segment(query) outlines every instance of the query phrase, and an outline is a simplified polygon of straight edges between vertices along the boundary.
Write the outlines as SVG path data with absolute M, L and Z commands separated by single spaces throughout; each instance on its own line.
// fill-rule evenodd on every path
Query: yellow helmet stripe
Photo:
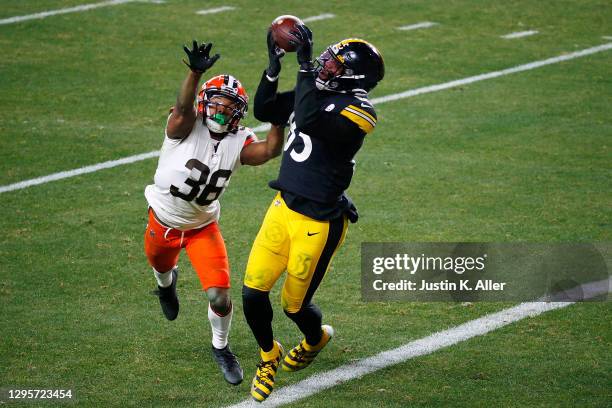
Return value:
M 351 38 L 343 40 L 338 44 L 344 45 L 348 44 L 352 42 L 357 42 L 361 43 L 370 44 L 366 41 L 361 39 L 355 38 Z
M 334 57 L 338 59 L 341 63 L 345 62 L 343 56 L 338 54 L 339 53 L 337 52 L 345 46 L 351 43 L 363 43 L 368 45 L 371 46 L 371 44 L 364 40 L 356 38 L 351 38 L 340 41 L 339 43 L 338 43 L 330 47 L 333 51 Z

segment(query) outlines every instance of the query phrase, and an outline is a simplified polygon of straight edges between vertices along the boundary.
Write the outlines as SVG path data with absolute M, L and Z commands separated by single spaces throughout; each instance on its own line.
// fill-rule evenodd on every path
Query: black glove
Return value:
M 301 69 L 306 70 L 312 70 L 313 66 L 312 61 L 312 47 L 313 45 L 312 34 L 311 30 L 305 25 L 299 24 L 295 26 L 297 30 L 291 32 L 296 38 L 297 55 L 297 59 Z
M 184 63 L 194 72 L 202 74 L 211 67 L 213 66 L 216 61 L 220 58 L 220 54 L 216 54 L 210 58 L 209 54 L 212 47 L 212 43 L 203 43 L 198 46 L 197 40 L 193 40 L 193 47 L 190 51 L 185 45 L 184 50 L 188 57 L 189 62 L 183 60 Z
M 267 36 L 268 55 L 269 59 L 269 65 L 267 69 L 266 68 L 266 73 L 269 77 L 273 78 L 278 76 L 281 70 L 281 66 L 280 59 L 285 55 L 285 51 L 276 45 L 276 44 L 272 37 L 272 33 L 269 29 Z

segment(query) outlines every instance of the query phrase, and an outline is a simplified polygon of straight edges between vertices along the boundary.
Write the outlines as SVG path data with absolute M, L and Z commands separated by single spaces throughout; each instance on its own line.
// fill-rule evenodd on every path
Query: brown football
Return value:
M 291 31 L 295 31 L 295 24 L 304 24 L 298 17 L 291 15 L 283 15 L 276 18 L 271 24 L 270 28 L 274 40 L 276 44 L 287 52 L 292 52 L 296 51 L 295 45 L 291 44 L 290 41 L 296 42 L 295 37 L 291 33 Z

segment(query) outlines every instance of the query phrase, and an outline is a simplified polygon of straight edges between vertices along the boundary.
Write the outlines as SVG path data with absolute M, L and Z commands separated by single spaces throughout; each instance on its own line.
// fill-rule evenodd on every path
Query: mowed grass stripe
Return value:
M 490 332 L 527 318 L 569 306 L 576 302 L 525 302 L 513 307 L 472 320 L 460 325 L 408 343 L 394 349 L 381 352 L 373 356 L 324 372 L 318 373 L 295 384 L 275 390 L 271 397 L 266 400 L 266 407 L 276 407 L 300 400 L 335 386 L 364 376 L 387 367 L 401 363 L 414 358 L 427 355 L 436 351 Z M 581 285 L 580 289 L 584 292 L 584 299 L 589 299 L 609 293 L 612 280 L 608 279 Z M 227 408 L 242 408 L 260 406 L 256 401 L 246 400 Z
M 379 104 L 407 98 L 423 94 L 435 92 L 481 81 L 530 70 L 594 54 L 612 49 L 612 42 L 570 53 L 509 68 L 429 86 L 419 88 L 372 99 L 372 104 Z M 3 186 L 0 186 L 0 194 L 71 177 L 144 160 L 158 156 L 159 152 L 154 151 L 96 164 L 80 168 L 56 173 Z M 269 129 L 269 125 L 265 124 L 252 129 L 256 132 L 261 132 Z
M 87 4 L 66 8 L 41 12 L 27 15 L 10 17 L 11 18 L 0 19 L 0 25 L 10 24 L 37 19 L 42 19 L 51 16 L 91 10 L 98 8 L 123 4 L 133 2 L 142 2 L 142 0 L 110 0 L 105 2 Z

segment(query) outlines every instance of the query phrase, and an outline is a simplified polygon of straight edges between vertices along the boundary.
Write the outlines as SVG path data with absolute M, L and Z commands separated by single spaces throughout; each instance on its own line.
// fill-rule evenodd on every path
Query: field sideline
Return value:
M 279 169 L 277 160 L 260 167 L 239 169 L 222 198 L 221 227 L 230 257 L 235 314 L 230 341 L 245 370 L 245 380 L 238 388 L 226 385 L 211 358 L 205 297 L 185 255 L 179 261 L 181 314 L 174 323 L 161 316 L 157 299 L 149 294 L 155 285 L 142 251 L 142 235 L 146 220 L 145 186 L 152 181 L 167 111 L 185 74 L 181 45 L 194 39 L 212 41 L 222 57 L 208 76 L 229 72 L 242 80 L 252 99 L 266 61 L 265 28 L 276 15 L 289 13 L 312 18 L 316 55 L 328 44 L 346 37 L 362 37 L 377 45 L 386 59 L 386 78 L 370 95 L 377 104 L 378 126 L 356 158 L 357 168 L 349 193 L 361 212 L 315 298 L 338 335 L 310 369 L 295 373 L 280 373 L 273 399 L 289 407 L 366 406 L 608 406 L 612 400 L 610 302 L 580 303 L 525 318 L 428 354 L 420 355 L 329 387 L 334 372 L 399 347 L 521 307 L 506 303 L 441 303 L 361 302 L 359 249 L 362 242 L 610 242 L 612 189 L 610 100 L 612 96 L 611 5 L 601 0 L 531 2 L 523 0 L 504 2 L 351 1 L 342 3 L 269 1 L 264 8 L 244 0 L 213 4 L 196 1 L 116 1 L 89 9 L 83 0 L 4 1 L 0 14 L 0 159 L 0 204 L 7 214 L 0 222 L 0 307 L 0 389 L 72 388 L 77 406 L 231 406 L 245 401 L 257 360 L 257 347 L 241 312 L 240 289 L 249 248 L 274 192 L 266 186 Z M 272 292 L 275 336 L 287 349 L 301 338 L 297 330 L 282 313 L 278 288 Z M 280 87 L 287 90 L 295 82 L 295 54 L 285 56 Z M 319 377 L 325 390 L 296 401 L 293 397 Z M 56 10 L 75 10 L 6 23 L 11 18 Z M 249 112 L 245 125 L 265 129 Z M 72 169 L 93 171 L 55 175 Z

